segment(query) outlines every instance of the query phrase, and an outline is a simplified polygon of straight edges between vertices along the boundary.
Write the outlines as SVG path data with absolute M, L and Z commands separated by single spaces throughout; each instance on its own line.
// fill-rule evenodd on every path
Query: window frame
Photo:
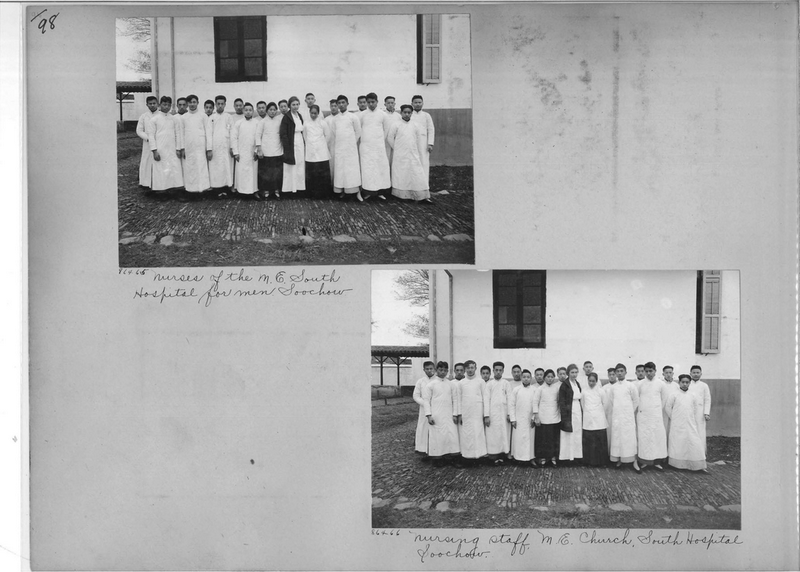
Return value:
M 246 82 L 267 81 L 267 16 L 226 16 L 224 17 L 214 17 L 214 44 L 215 78 L 216 83 L 239 83 Z M 219 27 L 222 21 L 235 21 L 237 25 L 237 49 L 238 71 L 235 78 L 224 76 L 221 70 L 221 60 L 234 58 L 220 58 L 220 46 Z M 261 25 L 261 52 L 259 56 L 262 60 L 262 73 L 256 76 L 247 76 L 245 72 L 244 25 L 245 21 L 259 21 Z
M 721 309 L 721 271 L 717 270 L 697 271 L 696 329 L 695 354 L 718 354 L 721 350 L 721 340 L 722 336 L 721 327 L 722 314 Z M 717 312 L 711 312 L 706 304 L 706 291 L 713 284 L 717 284 Z M 711 337 L 706 326 L 706 322 L 709 318 L 717 320 L 716 340 L 711 340 L 711 345 L 705 345 L 706 336 Z M 716 347 L 711 347 L 716 342 Z
M 492 281 L 493 327 L 493 349 L 506 349 L 523 348 L 546 349 L 546 320 L 547 282 L 547 272 L 543 270 L 494 270 Z M 525 341 L 523 333 L 523 315 L 525 306 L 522 302 L 523 298 L 523 279 L 526 274 L 530 275 L 535 274 L 539 276 L 541 280 L 541 328 L 541 342 Z M 516 275 L 517 314 L 517 337 L 500 336 L 499 309 L 499 283 L 502 275 Z M 526 306 L 536 306 L 530 304 Z
M 417 14 L 417 84 L 427 85 L 428 84 L 438 84 L 442 82 L 442 21 L 441 14 Z M 428 48 L 438 48 L 438 78 L 426 77 L 425 71 L 429 66 L 425 65 L 431 60 L 426 56 Z M 426 17 L 433 19 L 434 17 L 438 26 L 438 43 L 429 43 L 425 42 L 427 28 L 424 21 Z

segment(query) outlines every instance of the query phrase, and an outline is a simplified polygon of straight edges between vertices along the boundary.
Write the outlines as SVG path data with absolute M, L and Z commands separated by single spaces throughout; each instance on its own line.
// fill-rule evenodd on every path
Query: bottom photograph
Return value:
M 740 278 L 738 270 L 614 271 L 546 270 L 373 270 L 371 319 L 372 479 L 372 528 L 620 528 L 741 530 Z

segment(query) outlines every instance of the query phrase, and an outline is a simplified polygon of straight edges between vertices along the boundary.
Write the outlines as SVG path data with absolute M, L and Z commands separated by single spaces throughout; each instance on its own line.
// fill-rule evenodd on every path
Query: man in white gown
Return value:
M 582 368 L 582 373 L 579 377 L 580 382 L 583 387 L 588 387 L 588 378 L 589 374 L 593 372 L 594 367 L 592 361 L 585 361 Z
M 371 92 L 366 97 L 367 109 L 362 112 L 360 117 L 361 125 L 361 142 L 359 147 L 361 170 L 361 179 L 362 195 L 365 200 L 376 195 L 380 199 L 384 200 L 387 198 L 381 192 L 391 187 L 391 182 L 388 157 L 386 155 L 386 138 L 389 126 L 388 119 L 385 113 L 377 108 L 378 96 Z
M 360 117 L 367 108 L 367 101 L 365 95 L 359 95 L 357 98 L 357 104 L 358 110 L 354 113 Z
M 254 109 L 251 103 L 247 102 L 243 108 L 244 119 L 235 123 L 232 132 L 231 143 L 234 154 L 234 159 L 237 165 L 235 174 L 238 193 L 244 197 L 253 198 L 258 190 L 258 156 L 256 152 L 256 138 L 259 122 L 253 118 Z
M 674 374 L 674 368 L 670 365 L 662 367 L 662 379 L 664 382 L 666 395 L 665 404 L 669 396 L 678 391 L 680 391 L 678 382 L 673 378 Z M 669 442 L 670 420 L 665 408 L 663 415 L 663 420 L 667 437 L 667 446 Z
M 457 426 L 460 407 L 459 387 L 457 383 L 446 378 L 449 368 L 447 362 L 439 361 L 436 367 L 437 375 L 427 384 L 422 389 L 423 406 L 428 423 L 428 453 L 433 462 L 434 466 L 441 466 L 446 457 L 450 457 L 459 453 L 459 446 Z
M 231 118 L 230 114 L 225 113 L 226 100 L 225 96 L 220 95 L 215 98 L 216 109 L 210 118 L 212 129 L 212 157 L 209 161 L 209 172 L 211 188 L 216 191 L 217 197 L 227 197 L 230 188 L 233 184 L 233 156 L 230 148 Z
M 183 188 L 183 178 L 178 149 L 182 147 L 178 128 L 173 117 L 169 112 L 171 107 L 172 101 L 169 96 L 162 96 L 159 110 L 148 124 L 148 138 L 153 157 L 153 191 L 168 191 Z
M 698 365 L 693 365 L 690 370 L 691 380 L 688 391 L 699 394 L 699 403 L 696 413 L 698 430 L 703 444 L 704 452 L 706 449 L 706 422 L 710 420 L 711 396 L 709 386 L 704 382 L 700 380 L 702 373 L 702 368 Z
M 521 375 L 521 385 L 515 386 L 510 395 L 509 409 L 512 428 L 511 455 L 518 462 L 532 462 L 535 466 L 534 445 L 535 432 L 534 415 L 534 405 L 538 400 L 538 392 L 542 390 L 536 384 L 532 384 L 532 376 L 530 370 L 524 369 Z
M 324 120 L 327 124 L 330 133 L 333 134 L 333 122 L 335 118 L 339 113 L 339 111 L 336 98 L 329 101 L 330 113 Z M 328 147 L 330 158 L 330 164 L 331 182 L 334 181 L 335 160 L 334 153 L 335 142 L 332 135 L 328 141 Z
M 418 202 L 431 203 L 425 171 L 421 159 L 423 150 L 420 145 L 420 128 L 418 124 L 411 122 L 412 107 L 404 104 L 401 108 L 401 120 L 390 127 L 388 132 L 387 141 L 393 150 L 391 174 L 392 184 L 392 195 L 400 199 L 412 199 Z
M 522 385 L 522 368 L 516 363 L 512 368 L 512 379 L 505 379 L 505 387 L 507 406 L 507 429 L 509 437 L 509 450 L 508 457 L 509 459 L 513 457 L 513 429 L 511 421 L 511 395 L 516 388 Z
M 679 391 L 672 393 L 668 398 L 665 409 L 670 419 L 670 428 L 668 454 L 670 466 L 680 469 L 697 470 L 707 473 L 705 455 L 705 444 L 700 434 L 700 429 L 698 425 L 697 409 L 702 408 L 702 395 L 698 392 L 690 390 L 691 376 L 682 373 L 679 377 Z
M 341 95 L 337 99 L 337 103 L 340 113 L 334 117 L 332 124 L 332 136 L 334 148 L 334 154 L 335 171 L 333 181 L 334 191 L 340 199 L 347 195 L 356 195 L 360 201 L 361 171 L 360 167 L 358 146 L 361 136 L 361 128 L 359 117 L 352 113 L 347 113 L 348 101 L 347 96 Z
M 147 125 L 157 112 L 159 107 L 158 98 L 154 96 L 148 96 L 146 100 L 147 110 L 139 117 L 136 130 L 137 134 L 143 141 L 139 172 L 139 185 L 147 189 L 152 189 L 152 170 L 153 156 L 149 145 L 147 131 Z
M 636 457 L 637 453 L 637 440 L 635 415 L 639 404 L 638 391 L 633 383 L 625 379 L 627 371 L 625 366 L 621 363 L 616 366 L 615 371 L 618 381 L 610 387 L 611 428 L 610 460 L 616 463 L 617 467 L 624 463 L 632 463 L 635 471 L 640 472 Z
M 655 378 L 656 368 L 654 362 L 647 362 L 644 366 L 645 377 L 641 382 L 638 389 L 639 397 L 639 407 L 637 417 L 638 463 L 641 468 L 652 465 L 658 470 L 662 470 L 661 460 L 667 456 L 667 443 L 666 432 L 663 421 L 663 412 L 667 396 L 667 390 L 662 380 Z
M 234 101 L 234 114 L 230 118 L 230 124 L 231 146 L 230 153 L 232 157 L 234 154 L 232 144 L 233 131 L 237 124 L 245 119 L 244 110 L 244 101 L 240 98 L 236 98 Z M 238 162 L 234 159 L 232 163 L 233 165 L 233 184 L 232 188 L 234 192 L 238 192 L 236 171 L 238 167 Z
M 428 450 L 428 422 L 426 417 L 422 395 L 422 390 L 433 378 L 436 370 L 434 362 L 430 361 L 426 361 L 423 365 L 423 369 L 425 376 L 417 380 L 413 393 L 413 399 L 419 406 L 419 412 L 417 425 L 415 435 L 415 451 L 421 455 L 425 456 L 423 460 L 427 460 Z
M 187 192 L 192 196 L 200 196 L 200 193 L 210 190 L 210 182 L 208 168 L 208 162 L 211 158 L 213 145 L 211 128 L 211 124 L 208 116 L 198 109 L 199 99 L 196 95 L 187 95 L 188 111 L 181 119 L 181 123 L 184 159 L 183 164 L 184 185 Z
M 387 123 L 386 128 L 388 137 L 388 132 L 392 125 L 401 121 L 402 121 L 400 113 L 395 110 L 395 96 L 387 96 L 384 100 L 384 111 L 387 117 Z M 392 163 L 392 149 L 387 140 L 385 144 L 386 151 L 390 168 Z
M 466 370 L 466 376 L 460 380 L 460 408 L 461 416 L 459 420 L 459 441 L 462 457 L 469 462 L 474 462 L 487 454 L 484 424 L 484 413 L 488 408 L 488 398 L 484 381 L 476 375 L 477 367 L 475 361 L 469 360 L 462 365 Z
M 615 368 L 612 367 L 607 370 L 608 383 L 601 388 L 605 395 L 604 405 L 607 421 L 607 442 L 609 446 L 609 455 L 610 453 L 610 447 L 612 436 L 612 427 L 611 423 L 612 419 L 612 411 L 611 409 L 612 397 L 611 393 L 617 381 L 616 372 Z
M 486 391 L 488 399 L 488 408 L 484 415 L 489 418 L 485 420 L 485 431 L 487 446 L 487 453 L 496 465 L 504 463 L 504 459 L 510 450 L 510 443 L 508 433 L 506 385 L 505 381 L 502 377 L 505 365 L 501 362 L 496 362 L 492 365 L 494 377 L 486 383 Z
M 422 162 L 425 174 L 425 180 L 426 188 L 429 188 L 430 160 L 430 156 L 434 147 L 435 131 L 433 122 L 430 114 L 422 110 L 423 106 L 423 99 L 421 95 L 413 95 L 412 100 L 413 112 L 411 121 L 419 125 L 421 128 L 419 135 L 420 139 L 420 147 L 422 154 Z

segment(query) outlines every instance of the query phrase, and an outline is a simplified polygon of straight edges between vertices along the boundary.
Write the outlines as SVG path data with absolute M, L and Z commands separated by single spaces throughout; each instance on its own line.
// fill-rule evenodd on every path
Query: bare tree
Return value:
M 398 287 L 395 291 L 395 299 L 409 301 L 413 306 L 424 307 L 429 305 L 429 289 L 430 279 L 428 270 L 410 270 L 402 273 L 394 280 Z
M 140 74 L 141 74 L 140 79 L 144 80 L 148 79 L 151 72 L 151 55 L 149 51 L 143 50 L 137 50 L 136 54 L 130 58 L 125 65 L 130 69 Z
M 151 24 L 149 18 L 130 17 L 125 18 L 121 18 L 117 20 L 117 35 L 130 38 L 137 43 L 144 44 L 149 42 L 151 37 Z M 135 54 L 129 58 L 126 67 L 140 74 L 140 79 L 147 79 L 151 72 L 151 53 L 148 45 L 147 50 L 143 47 L 136 50 Z
M 121 36 L 129 37 L 136 42 L 145 42 L 150 40 L 151 34 L 150 19 L 138 17 L 127 17 L 117 19 L 117 34 Z
M 402 328 L 404 332 L 414 337 L 428 341 L 430 336 L 429 317 L 427 313 L 422 315 L 414 315 L 410 321 Z
M 430 278 L 428 270 L 410 270 L 402 273 L 394 280 L 398 287 L 394 293 L 396 299 L 407 301 L 413 306 L 426 308 L 429 304 L 429 290 Z M 414 314 L 404 327 L 402 331 L 414 337 L 429 340 L 429 314 L 418 315 Z

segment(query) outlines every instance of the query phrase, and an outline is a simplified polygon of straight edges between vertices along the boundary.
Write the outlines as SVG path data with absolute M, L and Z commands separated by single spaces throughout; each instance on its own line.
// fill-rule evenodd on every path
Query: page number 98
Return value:
M 31 19 L 31 23 L 39 19 L 37 26 L 43 35 L 48 30 L 55 30 L 55 21 L 59 14 L 59 12 L 51 16 L 47 17 L 42 15 L 47 11 L 47 8 Z

